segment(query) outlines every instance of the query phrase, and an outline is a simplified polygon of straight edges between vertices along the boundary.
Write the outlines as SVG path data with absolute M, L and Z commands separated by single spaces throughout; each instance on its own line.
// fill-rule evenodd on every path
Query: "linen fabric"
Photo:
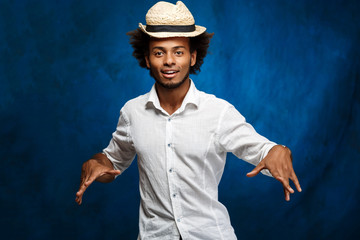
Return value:
M 102 151 L 113 164 L 115 168 L 123 172 L 131 163 L 137 154 L 140 193 L 141 199 L 139 221 L 139 239 L 145 240 L 150 239 L 179 239 L 180 235 L 184 240 L 203 239 L 218 239 L 229 240 L 236 239 L 226 207 L 218 201 L 218 185 L 223 173 L 227 152 L 231 152 L 240 158 L 254 165 L 258 164 L 275 144 L 257 133 L 254 129 L 236 109 L 229 103 L 212 95 L 199 91 L 191 80 L 189 89 L 180 108 L 170 116 L 161 106 L 154 85 L 149 93 L 128 101 L 121 110 L 118 125 L 107 148 Z M 269 176 L 270 172 L 263 172 Z

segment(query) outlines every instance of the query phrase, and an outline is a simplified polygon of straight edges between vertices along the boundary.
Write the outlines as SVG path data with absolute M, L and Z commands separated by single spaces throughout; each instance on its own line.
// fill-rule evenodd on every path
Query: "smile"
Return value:
M 174 70 L 162 70 L 161 72 L 165 78 L 172 78 L 180 71 Z

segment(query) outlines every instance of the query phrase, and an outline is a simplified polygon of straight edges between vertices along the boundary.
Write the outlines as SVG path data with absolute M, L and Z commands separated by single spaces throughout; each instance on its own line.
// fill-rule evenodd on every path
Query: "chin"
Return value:
M 158 85 L 166 89 L 175 89 L 179 87 L 185 83 L 189 78 L 190 68 L 189 69 L 187 73 L 181 80 L 177 80 L 176 78 L 168 79 L 160 78 L 162 77 L 158 74 L 154 74 L 153 70 L 154 69 L 150 68 L 150 74 L 155 80 Z
M 179 81 L 175 82 L 177 81 L 167 80 L 165 81 L 159 80 L 155 78 L 156 83 L 163 87 L 163 88 L 170 89 L 175 89 L 181 86 L 186 80 L 186 78 L 182 79 L 184 80 Z

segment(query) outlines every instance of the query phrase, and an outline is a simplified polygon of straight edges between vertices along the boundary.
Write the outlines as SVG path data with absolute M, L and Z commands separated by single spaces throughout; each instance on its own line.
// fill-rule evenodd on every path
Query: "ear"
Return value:
M 146 54 L 145 59 L 147 68 L 150 69 L 150 67 L 149 56 L 147 55 Z
M 196 63 L 197 52 L 195 49 L 191 54 L 191 60 L 190 58 L 191 62 L 190 60 L 191 66 L 194 66 Z

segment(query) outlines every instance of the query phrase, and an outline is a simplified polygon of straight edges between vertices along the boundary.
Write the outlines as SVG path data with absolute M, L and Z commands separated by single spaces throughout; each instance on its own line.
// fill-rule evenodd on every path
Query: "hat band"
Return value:
M 146 31 L 151 32 L 193 32 L 196 30 L 195 25 L 146 25 Z

